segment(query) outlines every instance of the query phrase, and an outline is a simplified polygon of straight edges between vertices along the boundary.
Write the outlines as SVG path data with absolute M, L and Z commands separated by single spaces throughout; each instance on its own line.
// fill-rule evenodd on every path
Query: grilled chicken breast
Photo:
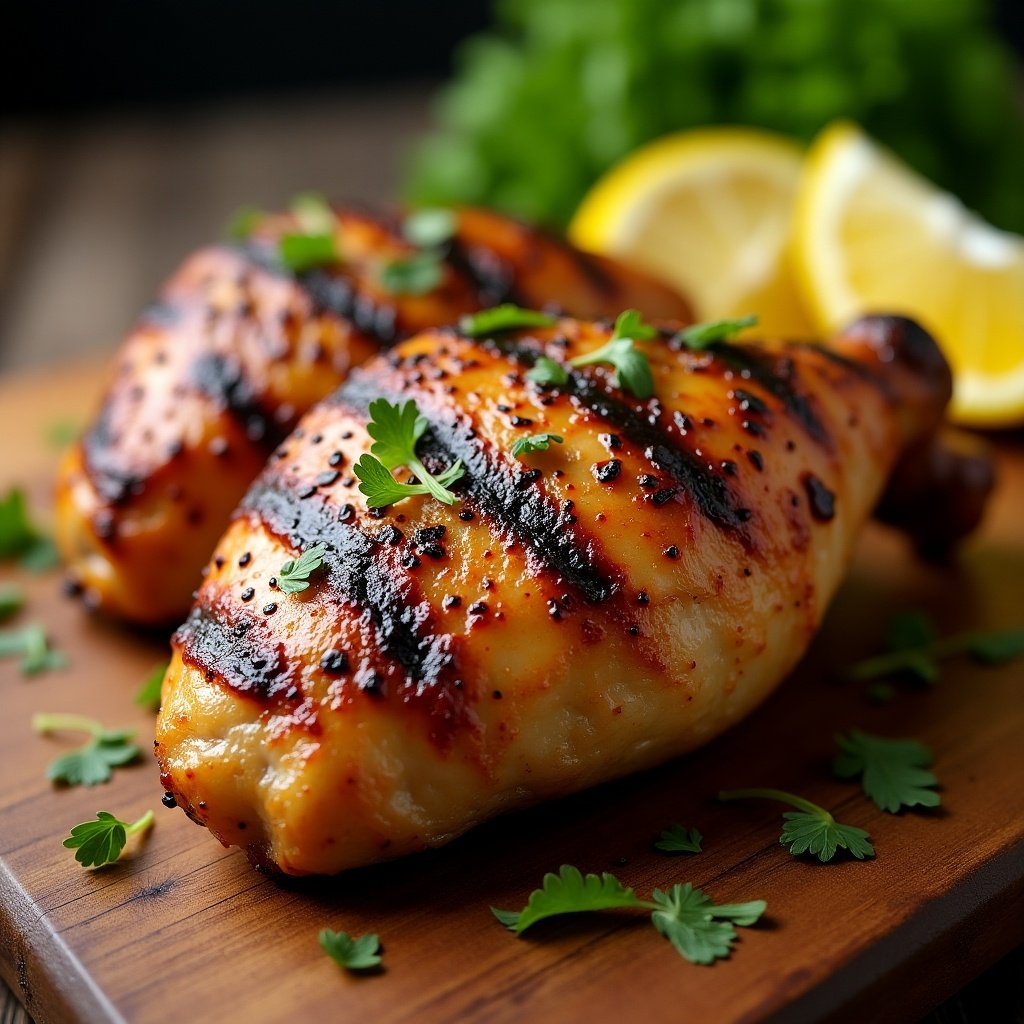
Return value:
M 562 362 L 606 344 L 610 326 L 564 319 L 555 327 L 473 343 L 453 329 L 425 332 L 354 373 L 337 394 L 308 413 L 252 486 L 215 551 L 193 609 L 175 637 L 156 734 L 162 781 L 181 807 L 225 844 L 243 847 L 254 864 L 292 874 L 329 873 L 445 843 L 492 815 L 656 764 L 708 741 L 759 703 L 802 656 L 841 577 L 856 537 L 902 451 L 931 434 L 951 391 L 949 371 L 932 340 L 910 320 L 870 317 L 824 347 L 798 344 L 735 344 L 691 352 L 669 330 L 643 346 L 653 369 L 656 397 L 642 401 L 616 387 L 605 366 L 571 371 L 565 386 L 538 386 L 525 373 L 540 353 Z M 416 496 L 384 509 L 368 509 L 351 471 L 368 447 L 367 404 L 377 397 L 414 400 L 430 425 L 418 449 L 432 473 L 463 461 L 457 505 Z M 320 542 L 328 553 L 303 594 L 282 594 L 275 579 L 283 563 Z M 515 439 L 541 431 L 559 434 L 565 442 L 513 458 Z
M 609 260 L 581 253 L 562 241 L 493 213 L 468 208 L 458 213 L 455 235 L 445 246 L 440 285 L 425 294 L 390 294 L 380 282 L 381 268 L 416 252 L 402 236 L 401 223 L 350 209 L 335 212 L 339 263 L 295 275 L 284 271 L 277 257 L 279 236 L 297 228 L 294 215 L 267 216 L 245 246 L 205 248 L 188 258 L 124 342 L 97 419 L 64 457 L 57 485 L 56 534 L 73 585 L 90 605 L 143 624 L 181 621 L 200 570 L 235 507 L 272 450 L 314 403 L 332 392 L 352 369 L 397 339 L 505 300 L 536 308 L 553 307 L 582 316 L 612 315 L 631 305 L 654 317 L 688 317 L 687 303 L 666 288 Z

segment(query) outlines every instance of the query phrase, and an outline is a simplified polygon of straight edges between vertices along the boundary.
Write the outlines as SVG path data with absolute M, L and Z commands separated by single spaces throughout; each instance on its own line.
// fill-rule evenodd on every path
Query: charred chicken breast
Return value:
M 398 339 L 501 301 L 511 301 L 589 316 L 613 315 L 630 304 L 653 316 L 686 318 L 687 304 L 668 289 L 609 260 L 581 253 L 562 241 L 493 213 L 468 208 L 457 213 L 453 233 L 440 250 L 434 286 L 389 284 L 384 268 L 423 256 L 402 234 L 402 222 L 351 209 L 328 212 L 337 258 L 296 273 L 286 270 L 279 253 L 282 238 L 301 227 L 293 214 L 264 217 L 244 245 L 208 247 L 191 256 L 174 275 L 122 345 L 98 417 L 64 458 L 57 485 L 57 537 L 73 585 L 90 605 L 143 624 L 181 621 L 202 567 L 234 508 L 274 447 L 315 402 L 334 391 L 349 371 Z
M 865 318 L 829 344 L 719 344 L 694 352 L 668 329 L 642 347 L 653 373 L 654 397 L 640 399 L 620 388 L 607 365 L 570 366 L 609 342 L 610 325 L 574 321 L 473 342 L 452 329 L 425 332 L 355 372 L 338 392 L 305 416 L 250 489 L 216 550 L 189 617 L 175 635 L 156 734 L 162 782 L 190 816 L 259 865 L 292 874 L 329 873 L 445 843 L 489 816 L 656 764 L 706 742 L 758 704 L 801 658 L 843 573 L 861 523 L 869 516 L 898 457 L 933 431 L 951 391 L 949 371 L 931 338 L 909 320 Z M 429 425 L 418 448 L 430 473 L 462 462 L 456 504 L 416 495 L 384 508 L 367 508 L 352 469 L 369 448 L 368 407 L 381 396 L 396 403 L 412 399 Z M 285 594 L 278 580 L 283 564 L 322 543 L 324 561 L 302 593 Z M 556 433 L 564 443 L 512 456 L 516 440 L 540 432 Z M 542 356 L 564 368 L 561 383 L 539 383 L 527 374 Z

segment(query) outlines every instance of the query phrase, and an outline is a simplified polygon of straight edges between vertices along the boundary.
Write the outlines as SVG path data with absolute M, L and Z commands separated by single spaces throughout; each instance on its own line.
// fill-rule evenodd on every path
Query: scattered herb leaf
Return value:
M 755 315 L 750 315 L 740 318 L 724 319 L 691 325 L 678 332 L 676 339 L 689 349 L 704 349 L 713 344 L 732 340 L 745 329 L 757 324 L 759 318 Z
M 702 834 L 695 828 L 688 829 L 678 823 L 674 823 L 667 829 L 662 831 L 660 837 L 654 844 L 655 848 L 662 851 L 672 853 L 702 853 Z
M 838 849 L 845 849 L 856 859 L 872 858 L 875 854 L 867 832 L 859 828 L 838 823 L 827 810 L 799 796 L 771 788 L 744 788 L 718 793 L 718 799 L 725 801 L 755 798 L 774 800 L 796 807 L 797 811 L 783 813 L 784 823 L 780 840 L 795 856 L 808 852 L 823 862 L 831 861 Z
M 0 586 L 0 621 L 4 621 L 20 611 L 24 604 L 24 595 L 21 589 L 14 584 Z
M 889 703 L 895 698 L 896 692 L 894 688 L 890 684 L 882 682 L 872 684 L 865 689 L 865 696 L 869 703 L 877 705 L 884 705 Z
M 420 248 L 432 248 L 444 245 L 454 236 L 458 224 L 454 210 L 440 207 L 431 207 L 414 211 L 405 218 L 402 230 L 407 241 Z
M 32 718 L 32 729 L 44 735 L 59 731 L 75 731 L 88 733 L 91 737 L 85 744 L 55 759 L 47 768 L 47 778 L 51 781 L 64 783 L 70 786 L 91 786 L 107 782 L 111 777 L 113 768 L 129 764 L 140 756 L 140 748 L 129 741 L 134 734 L 131 729 L 107 730 L 99 721 L 76 714 L 54 714 L 40 713 Z
M 322 948 L 339 966 L 351 971 L 365 971 L 377 968 L 382 964 L 382 958 L 379 953 L 380 945 L 378 934 L 370 933 L 354 939 L 344 932 L 336 932 L 329 929 L 322 929 L 319 934 L 319 943 Z
M 384 399 L 376 399 L 369 404 L 370 421 L 367 430 L 374 441 L 369 454 L 363 454 L 353 469 L 360 482 L 359 490 L 366 496 L 369 507 L 383 507 L 413 495 L 429 493 L 437 500 L 449 505 L 457 502 L 457 496 L 448 488 L 464 473 L 460 459 L 437 477 L 429 472 L 416 454 L 415 447 L 428 426 L 427 420 L 420 414 L 414 401 L 409 400 L 399 406 Z M 392 477 L 391 470 L 405 465 L 418 479 L 418 484 L 401 484 Z
M 95 819 L 76 825 L 71 829 L 70 836 L 63 841 L 63 847 L 76 850 L 75 859 L 85 867 L 100 866 L 115 862 L 120 856 L 129 836 L 148 830 L 153 825 L 154 815 L 151 809 L 133 823 L 124 822 L 105 810 L 98 812 Z
M 159 709 L 162 693 L 162 683 L 169 665 L 168 661 L 155 665 L 135 694 L 134 701 L 137 706 L 155 711 Z
M 63 654 L 50 648 L 44 627 L 37 623 L 33 623 L 19 630 L 0 630 L 0 657 L 22 656 L 21 670 L 24 675 L 35 675 L 50 670 L 66 667 L 67 660 Z
M 936 776 L 926 769 L 932 764 L 932 755 L 928 748 L 920 742 L 909 739 L 888 739 L 852 730 L 847 734 L 836 737 L 840 752 L 833 764 L 834 774 L 845 779 L 862 776 L 863 792 L 883 811 L 895 813 L 904 807 L 916 806 L 933 807 L 940 805 L 940 797 L 933 788 L 938 782 Z
M 460 318 L 459 328 L 462 333 L 470 337 L 481 337 L 507 330 L 550 327 L 557 323 L 557 318 L 548 314 L 506 303 Z
M 76 440 L 83 430 L 82 425 L 78 422 L 68 419 L 60 419 L 53 422 L 47 427 L 45 437 L 48 444 L 57 449 L 63 449 Z
M 246 206 L 237 210 L 232 216 L 226 228 L 227 237 L 231 240 L 238 242 L 244 242 L 250 238 L 266 215 L 262 210 L 251 206 Z
M 544 355 L 537 357 L 534 366 L 526 373 L 527 378 L 541 385 L 551 385 L 558 386 L 565 385 L 569 379 L 568 369 L 562 364 Z
M 536 434 L 519 438 L 514 442 L 511 451 L 512 457 L 518 457 L 525 453 L 536 451 L 547 451 L 552 443 L 562 444 L 564 440 L 561 436 L 548 432 L 543 432 Z
M 337 261 L 338 257 L 335 240 L 333 234 L 310 234 L 286 233 L 281 236 L 278 247 L 281 261 L 286 268 L 295 273 L 301 273 L 315 267 L 330 264 Z
M 648 340 L 657 334 L 656 328 L 644 323 L 639 313 L 633 309 L 622 312 L 617 319 L 611 339 L 604 346 L 587 354 L 570 360 L 569 364 L 576 368 L 599 363 L 609 363 L 616 371 L 612 381 L 615 386 L 629 391 L 640 399 L 650 398 L 654 392 L 653 374 L 647 357 L 635 347 L 636 340 Z
M 290 203 L 290 210 L 298 222 L 303 234 L 310 236 L 329 236 L 333 239 L 337 224 L 336 216 L 323 194 L 315 192 L 304 192 L 295 196 Z
M 0 501 L 0 560 L 17 558 L 23 567 L 32 571 L 44 571 L 54 567 L 58 561 L 56 549 L 51 540 L 30 521 L 24 494 L 20 488 L 14 487 Z
M 326 549 L 325 545 L 319 544 L 309 548 L 300 555 L 298 559 L 289 560 L 282 566 L 277 575 L 278 585 L 283 592 L 293 594 L 306 590 L 309 586 L 308 578 L 310 574 L 321 567 Z
M 382 287 L 393 295 L 422 295 L 434 290 L 443 280 L 443 255 L 435 250 L 424 250 L 406 256 L 393 259 L 383 264 L 379 270 L 378 279 Z

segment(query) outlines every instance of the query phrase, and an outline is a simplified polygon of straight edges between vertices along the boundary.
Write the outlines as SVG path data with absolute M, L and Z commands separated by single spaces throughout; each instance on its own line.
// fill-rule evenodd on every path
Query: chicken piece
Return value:
M 688 305 L 667 288 L 608 260 L 579 252 L 563 241 L 491 212 L 459 210 L 455 236 L 445 247 L 441 284 L 426 294 L 390 294 L 379 281 L 382 266 L 416 251 L 402 237 L 401 222 L 347 209 L 335 213 L 341 263 L 295 275 L 282 270 L 276 256 L 280 234 L 297 229 L 294 215 L 268 216 L 245 247 L 214 246 L 193 254 L 172 278 L 123 344 L 98 417 L 63 460 L 57 485 L 56 534 L 73 583 L 89 605 L 143 624 L 182 620 L 200 570 L 236 506 L 273 448 L 315 402 L 334 391 L 352 368 L 400 338 L 502 301 L 558 309 L 586 316 L 614 315 L 628 305 L 654 316 L 688 318 Z
M 608 326 L 574 321 L 474 344 L 451 329 L 426 332 L 354 373 L 338 393 L 308 414 L 253 484 L 216 551 L 189 617 L 175 635 L 156 733 L 163 784 L 184 810 L 225 844 L 243 847 L 254 864 L 290 874 L 329 873 L 443 844 L 499 812 L 570 792 L 665 761 L 710 740 L 761 702 L 804 653 L 843 574 L 856 537 L 902 451 L 931 434 L 951 393 L 950 373 L 933 341 L 914 322 L 869 317 L 826 346 L 738 344 L 691 352 L 670 334 L 643 344 L 655 374 L 656 397 L 641 401 L 613 386 L 611 370 L 599 365 L 572 372 L 565 387 L 538 386 L 524 375 L 539 353 L 560 360 L 592 351 L 609 340 Z M 368 509 L 352 477 L 353 464 L 368 449 L 367 404 L 377 397 L 414 400 L 430 425 L 417 450 L 434 473 L 461 459 L 466 469 L 454 507 L 417 495 L 385 509 Z M 320 542 L 328 551 L 305 592 L 288 596 L 275 585 L 283 563 Z M 559 434 L 565 442 L 513 458 L 514 440 L 542 430 Z

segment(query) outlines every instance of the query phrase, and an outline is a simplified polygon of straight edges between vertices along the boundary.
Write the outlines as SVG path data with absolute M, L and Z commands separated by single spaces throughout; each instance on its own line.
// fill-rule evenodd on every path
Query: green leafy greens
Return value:
M 18 630 L 0 630 L 0 657 L 22 656 L 21 670 L 24 675 L 35 675 L 47 671 L 66 667 L 67 660 L 63 653 L 50 648 L 44 627 L 36 622 Z
M 139 747 L 129 741 L 134 734 L 132 729 L 107 730 L 99 721 L 76 714 L 39 713 L 32 718 L 32 726 L 35 731 L 44 735 L 60 731 L 85 732 L 91 737 L 85 744 L 57 758 L 48 765 L 46 775 L 49 780 L 72 786 L 92 786 L 110 781 L 113 769 L 130 763 L 138 759 L 141 752 Z
M 141 685 L 135 695 L 134 701 L 137 706 L 155 711 L 159 709 L 162 692 L 162 683 L 170 663 L 165 662 L 154 666 Z
M 366 971 L 378 968 L 382 963 L 379 938 L 378 934 L 370 933 L 354 939 L 344 932 L 336 932 L 329 929 L 322 929 L 319 934 L 319 943 L 323 950 L 340 966 L 350 971 Z
M 659 838 L 654 844 L 656 849 L 669 853 L 702 853 L 702 834 L 695 828 L 686 828 L 680 824 L 674 823 L 667 829 L 663 830 Z
M 706 965 L 729 955 L 736 936 L 734 925 L 753 925 L 765 911 L 767 905 L 762 899 L 742 904 L 717 906 L 705 893 L 689 884 L 676 885 L 666 892 L 654 889 L 651 900 L 643 900 L 610 873 L 582 875 L 574 866 L 563 865 L 558 874 L 546 873 L 541 888 L 532 892 L 524 909 L 518 912 L 491 908 L 495 917 L 518 936 L 540 920 L 564 914 L 615 909 L 640 909 L 651 911 L 651 920 L 657 931 L 668 939 L 683 958 L 693 963 Z
M 283 564 L 277 575 L 278 586 L 284 593 L 293 594 L 305 591 L 309 586 L 308 578 L 313 572 L 321 567 L 326 549 L 324 544 L 318 544 L 309 548 L 296 559 L 289 560 Z
M 675 337 L 685 346 L 692 349 L 703 349 L 717 343 L 731 340 L 746 328 L 757 324 L 758 320 L 757 315 L 749 315 L 741 318 L 724 319 L 692 325 L 679 331 Z
M 838 823 L 829 811 L 801 797 L 773 788 L 745 788 L 718 793 L 718 800 L 764 799 L 775 800 L 799 809 L 783 813 L 784 823 L 780 840 L 794 856 L 809 852 L 824 863 L 832 860 L 838 849 L 845 849 L 858 860 L 874 856 L 875 852 L 867 832 L 859 828 Z
M 21 566 L 32 571 L 45 571 L 57 565 L 58 555 L 52 540 L 36 527 L 29 518 L 24 492 L 16 487 L 10 489 L 0 501 L 0 560 L 17 558 Z
M 519 438 L 512 444 L 511 453 L 514 457 L 518 457 L 525 453 L 536 451 L 545 451 L 549 449 L 551 443 L 563 444 L 564 440 L 561 436 L 548 432 L 543 432 L 536 434 Z
M 549 327 L 557 324 L 557 318 L 548 314 L 506 303 L 462 317 L 459 322 L 459 331 L 470 337 L 481 337 L 508 330 Z
M 369 454 L 362 455 L 353 470 L 360 481 L 359 490 L 364 494 L 370 507 L 385 507 L 412 495 L 430 494 L 437 500 L 450 505 L 457 501 L 457 496 L 448 488 L 464 474 L 461 459 L 435 478 L 416 455 L 415 448 L 428 426 L 427 420 L 420 414 L 414 401 L 409 400 L 400 405 L 377 398 L 369 404 L 370 421 L 367 428 L 374 441 Z M 391 471 L 405 465 L 421 482 L 414 484 L 400 483 L 393 478 Z
M 936 776 L 926 769 L 932 764 L 932 755 L 928 748 L 919 742 L 909 739 L 891 739 L 869 735 L 852 729 L 848 734 L 836 737 L 840 752 L 833 764 L 833 770 L 838 777 L 846 779 L 861 776 L 863 791 L 882 811 L 897 813 L 901 808 L 914 806 L 933 807 L 940 805 L 940 796 L 932 788 L 938 784 Z
M 99 811 L 95 819 L 75 825 L 62 845 L 67 848 L 76 850 L 75 859 L 84 867 L 96 867 L 115 862 L 120 857 L 129 836 L 144 832 L 152 826 L 154 819 L 153 811 L 149 810 L 133 823 L 123 821 L 106 811 Z

